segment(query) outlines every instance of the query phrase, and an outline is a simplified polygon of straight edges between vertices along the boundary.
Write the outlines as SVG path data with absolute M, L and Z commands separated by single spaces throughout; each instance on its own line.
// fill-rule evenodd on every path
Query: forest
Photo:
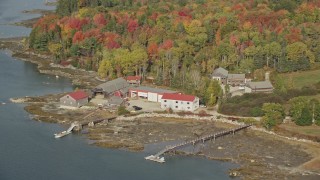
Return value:
M 70 64 L 78 68 L 97 71 L 101 78 L 111 79 L 122 76 L 135 75 L 141 75 L 145 78 L 152 77 L 156 85 L 163 85 L 189 93 L 197 95 L 206 103 L 215 104 L 215 99 L 222 93 L 215 82 L 210 81 L 210 76 L 213 70 L 218 67 L 223 67 L 234 73 L 244 73 L 253 78 L 259 78 L 258 73 L 266 69 L 270 71 L 280 73 L 307 70 L 314 66 L 320 59 L 320 1 L 315 0 L 176 0 L 59 0 L 57 6 L 56 13 L 42 17 L 34 26 L 29 38 L 29 48 L 39 51 L 49 52 L 54 55 L 56 64 Z

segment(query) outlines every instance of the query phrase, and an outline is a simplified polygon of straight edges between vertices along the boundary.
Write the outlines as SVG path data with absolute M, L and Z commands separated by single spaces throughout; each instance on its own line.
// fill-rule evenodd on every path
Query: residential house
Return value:
M 141 83 L 142 77 L 140 76 L 127 76 L 126 79 L 127 82 L 133 85 L 140 85 Z
M 105 98 L 116 96 L 123 98 L 127 97 L 128 91 L 131 85 L 124 79 L 122 78 L 119 78 L 112 80 L 99 85 L 95 88 L 92 90 L 94 94 L 100 93 L 104 95 Z
M 265 93 L 272 92 L 274 88 L 273 87 L 270 81 L 260 81 L 258 82 L 248 82 L 245 87 L 245 93 L 252 93 L 261 92 Z
M 139 86 L 137 87 L 131 87 L 129 90 L 129 97 L 134 98 L 134 97 L 138 97 L 146 99 L 149 101 L 156 102 L 161 102 L 161 99 L 164 93 L 178 93 L 175 91 L 165 89 L 149 87 L 145 86 Z
M 60 105 L 67 106 L 75 107 L 79 107 L 84 105 L 88 103 L 88 95 L 83 91 L 76 91 L 71 93 L 70 93 L 60 98 Z
M 164 93 L 161 100 L 161 108 L 164 109 L 170 108 L 175 111 L 177 110 L 184 111 L 193 111 L 199 108 L 199 98 L 195 96 L 178 93 Z
M 212 79 L 214 79 L 220 82 L 220 83 L 225 85 L 226 83 L 227 85 L 228 71 L 225 69 L 220 67 L 216 69 L 215 69 L 212 74 Z
M 246 83 L 245 76 L 245 74 L 228 74 L 227 80 L 227 84 L 234 86 L 238 86 L 243 85 Z

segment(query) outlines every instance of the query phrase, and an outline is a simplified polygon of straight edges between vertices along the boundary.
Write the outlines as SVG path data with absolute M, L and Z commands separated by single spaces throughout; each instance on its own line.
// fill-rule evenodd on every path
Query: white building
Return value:
M 161 100 L 161 108 L 164 109 L 170 108 L 175 111 L 194 111 L 199 108 L 199 98 L 195 96 L 177 93 L 164 93 Z
M 144 86 L 139 86 L 137 87 L 131 87 L 129 90 L 129 97 L 133 98 L 136 97 L 142 98 L 152 102 L 161 102 L 161 99 L 164 93 L 178 93 L 175 91 L 164 89 L 156 88 Z

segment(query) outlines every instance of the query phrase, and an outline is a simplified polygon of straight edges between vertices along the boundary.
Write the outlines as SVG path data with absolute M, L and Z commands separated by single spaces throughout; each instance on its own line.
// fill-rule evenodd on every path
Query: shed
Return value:
M 70 93 L 60 98 L 60 105 L 67 106 L 75 107 L 79 107 L 84 105 L 88 103 L 88 94 L 83 91 L 76 91 L 71 93 Z

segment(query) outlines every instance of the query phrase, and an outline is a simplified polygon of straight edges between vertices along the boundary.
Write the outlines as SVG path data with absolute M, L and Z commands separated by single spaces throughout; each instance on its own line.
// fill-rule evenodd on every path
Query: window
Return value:
M 175 106 L 175 108 L 178 108 L 178 106 Z
M 167 100 L 164 100 L 164 102 L 167 102 Z
M 178 103 L 178 101 L 175 102 Z
M 188 107 L 186 108 L 190 109 L 190 107 Z
M 167 105 L 164 105 L 164 107 L 167 107 Z
M 187 104 L 190 104 L 190 102 L 187 102 Z

